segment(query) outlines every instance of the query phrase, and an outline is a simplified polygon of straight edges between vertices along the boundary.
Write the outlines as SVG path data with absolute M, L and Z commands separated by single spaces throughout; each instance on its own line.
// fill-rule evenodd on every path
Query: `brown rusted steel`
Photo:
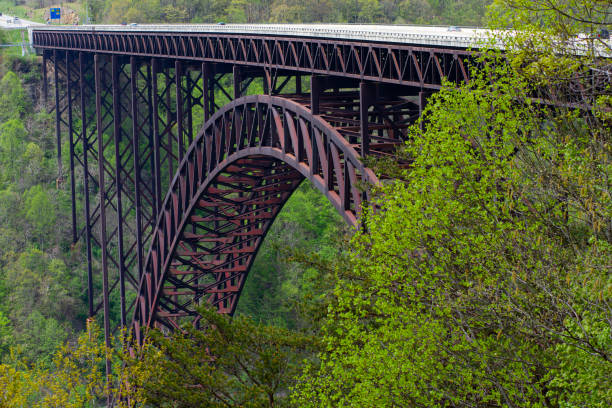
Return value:
M 49 50 L 43 50 L 42 55 L 42 64 L 41 66 L 42 70 L 43 90 L 43 100 L 46 105 L 48 102 L 48 75 L 47 71 L 48 59 Z
M 116 193 L 113 197 L 117 216 L 116 227 L 113 232 L 117 239 L 117 264 L 121 305 L 121 315 L 122 319 L 125 306 L 124 297 L 121 293 L 122 287 L 127 283 L 129 288 L 133 288 L 138 283 L 138 272 L 134 273 L 134 265 L 137 256 L 136 251 L 137 246 L 133 215 L 136 206 L 134 168 L 132 137 L 131 74 L 129 60 L 118 57 L 112 59 L 111 72 L 112 114 L 114 149 L 115 161 L 113 165 Z
M 80 52 L 78 57 L 79 71 L 79 84 L 81 123 L 81 139 L 83 151 L 82 153 L 83 157 L 82 162 L 84 185 L 84 211 L 85 221 L 84 234 L 86 242 L 86 249 L 88 276 L 88 312 L 89 317 L 93 316 L 95 312 L 94 307 L 93 272 L 92 267 L 93 263 L 92 258 L 92 230 L 89 185 L 90 176 L 88 160 L 89 153 L 88 128 L 88 116 L 85 109 L 87 95 L 86 92 L 86 83 L 85 76 L 88 71 L 85 53 Z
M 63 184 L 64 176 L 63 172 L 62 143 L 62 139 L 66 139 L 66 133 L 69 144 L 69 171 L 71 183 L 71 192 L 73 192 L 75 176 L 74 172 L 75 166 L 74 149 L 75 143 L 75 135 L 74 128 L 75 122 L 72 116 L 73 112 L 73 104 L 76 103 L 78 92 L 74 89 L 79 87 L 75 80 L 78 76 L 75 72 L 74 56 L 70 52 L 54 51 L 44 58 L 43 65 L 44 71 L 43 75 L 46 76 L 46 66 L 50 61 L 53 65 L 54 91 L 54 108 L 56 121 L 55 126 L 57 150 L 57 161 L 58 165 L 57 186 L 59 187 Z M 76 203 L 73 198 L 71 205 L 72 227 L 72 236 L 73 242 L 77 242 L 78 236 L 76 222 Z
M 139 289 L 134 312 L 133 325 L 137 338 L 141 338 L 140 329 L 158 323 L 172 329 L 177 328 L 183 318 L 198 319 L 194 309 L 199 300 L 215 306 L 222 313 L 232 314 L 252 261 L 269 227 L 282 206 L 303 179 L 307 178 L 326 196 L 350 225 L 356 226 L 362 197 L 359 186 L 378 182 L 374 174 L 361 163 L 359 153 L 330 123 L 315 115 L 305 106 L 291 99 L 273 96 L 256 95 L 243 97 L 233 101 L 212 116 L 187 151 L 173 180 L 157 220 Z M 311 170 L 315 158 L 326 166 Z M 315 151 L 310 147 L 316 138 L 321 148 Z M 297 154 L 301 146 L 305 146 L 306 154 Z
M 66 64 L 65 77 L 67 101 L 67 109 L 61 109 L 61 119 L 62 128 L 67 127 L 70 145 L 71 158 L 71 188 L 74 203 L 76 191 L 74 167 L 77 163 L 83 168 L 84 226 L 76 236 L 85 238 L 88 270 L 88 292 L 90 303 L 90 316 L 104 308 L 104 293 L 94 294 L 93 290 L 102 276 L 93 270 L 93 247 L 102 248 L 102 240 L 98 233 L 102 226 L 101 217 L 103 209 L 107 227 L 105 237 L 107 252 L 107 266 L 109 282 L 109 295 L 117 286 L 120 293 L 126 277 L 132 289 L 136 287 L 138 282 L 129 272 L 133 250 L 131 235 L 129 215 L 133 208 L 133 186 L 129 173 L 125 166 L 131 155 L 131 148 L 126 150 L 125 143 L 126 134 L 125 129 L 130 118 L 125 108 L 127 77 L 124 72 L 125 63 L 118 62 L 118 57 L 113 58 L 113 64 L 104 55 L 98 65 L 99 72 L 95 72 L 92 54 L 82 53 L 75 55 L 68 53 L 60 58 Z M 115 159 L 112 164 L 108 159 L 112 154 L 100 154 L 99 149 L 100 145 L 98 123 L 102 123 L 101 134 L 105 135 L 102 145 L 104 151 L 110 152 L 112 144 L 121 149 L 114 152 Z M 92 191 L 100 191 L 100 168 L 107 179 L 104 188 L 103 200 L 98 200 L 92 204 Z M 75 215 L 73 219 L 73 230 L 77 228 Z M 91 105 L 99 105 L 100 109 L 91 109 Z M 94 85 L 98 75 L 98 90 Z M 127 228 L 128 234 L 123 234 L 122 230 Z M 80 126 L 76 126 L 76 121 L 80 121 Z M 123 312 L 121 318 L 125 324 Z
M 183 116 L 185 112 L 183 104 L 183 73 L 182 62 L 179 60 L 175 60 L 175 74 L 176 108 L 177 137 L 178 160 L 179 162 L 182 160 L 184 152 L 184 123 Z
M 156 217 L 161 206 L 162 195 L 164 194 L 161 188 L 161 165 L 159 127 L 160 122 L 159 115 L 159 92 L 158 88 L 159 70 L 159 61 L 156 59 L 152 59 L 151 64 L 151 90 L 152 98 L 151 103 L 152 113 L 152 132 L 154 160 L 153 167 L 153 176 L 155 192 L 155 202 L 153 214 L 154 213 Z
M 114 141 L 113 132 L 115 119 L 114 114 L 112 84 L 112 64 L 110 56 L 102 54 L 94 54 L 92 70 L 92 75 L 86 82 L 92 81 L 86 91 L 89 104 L 94 104 L 96 108 L 84 131 L 87 139 L 88 154 L 92 164 L 97 165 L 98 169 L 97 175 L 89 174 L 89 180 L 95 183 L 98 188 L 98 201 L 90 215 L 89 237 L 92 244 L 100 248 L 100 252 L 104 258 L 102 273 L 93 276 L 98 279 L 102 279 L 102 284 L 104 288 L 104 280 L 108 281 L 106 287 L 98 297 L 94 299 L 94 314 L 101 310 L 106 314 L 110 306 L 106 298 L 120 285 L 120 270 L 122 269 L 113 249 L 118 236 L 118 226 L 114 223 L 110 224 L 107 220 L 118 219 L 117 208 L 118 190 L 116 180 L 117 168 L 109 158 L 114 156 Z M 87 112 L 87 108 L 83 106 L 83 112 Z M 103 184 L 105 178 L 109 181 Z
M 364 157 L 369 154 L 369 132 L 369 109 L 374 103 L 375 92 L 373 84 L 365 82 L 360 82 L 359 94 L 360 98 L 359 102 L 360 116 L 360 129 L 359 129 L 361 141 L 361 152 Z
M 71 31 L 58 29 L 33 32 L 33 46 L 40 49 L 53 49 L 90 51 L 147 57 L 159 57 L 223 63 L 288 70 L 299 73 L 330 75 L 431 89 L 439 89 L 443 78 L 455 83 L 468 82 L 470 73 L 468 61 L 472 53 L 468 51 L 451 48 L 416 46 L 401 44 L 390 44 L 317 38 L 290 37 L 255 35 L 196 33 L 130 32 Z M 185 45 L 178 47 L 173 46 L 178 41 Z
M 64 99 L 60 95 L 60 89 L 65 89 L 59 81 L 60 76 L 59 71 L 62 67 L 61 60 L 58 56 L 58 51 L 56 48 L 53 52 L 54 70 L 55 98 L 56 129 L 57 158 L 58 174 L 58 183 L 62 177 L 62 163 L 61 140 L 61 126 L 62 122 L 61 120 L 63 107 L 61 106 Z M 63 67 L 64 71 L 66 70 L 65 64 Z
M 141 178 L 140 155 L 140 134 L 137 89 L 137 73 L 138 69 L 135 57 L 130 57 L 130 77 L 131 99 L 132 127 L 132 131 L 131 140 L 134 164 L 133 168 L 134 174 L 135 196 L 136 224 L 136 232 L 137 242 L 136 246 L 137 264 L 137 270 L 142 273 L 143 261 L 143 257 L 142 210 L 142 196 L 141 191 L 142 185 Z M 143 275 L 139 273 L 139 279 Z
M 67 119 L 69 143 L 69 157 L 71 193 L 71 209 L 72 231 L 72 244 L 76 243 L 78 239 L 77 231 L 76 196 L 75 160 L 75 132 L 73 114 L 73 103 L 77 101 L 72 96 L 76 94 L 75 90 L 74 75 L 74 69 L 76 61 L 72 53 L 67 52 L 65 56 L 66 74 L 67 111 Z

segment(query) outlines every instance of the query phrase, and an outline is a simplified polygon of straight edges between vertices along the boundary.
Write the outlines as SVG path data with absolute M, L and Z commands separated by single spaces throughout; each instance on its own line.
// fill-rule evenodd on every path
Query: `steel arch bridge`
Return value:
M 459 83 L 469 81 L 471 54 L 465 49 L 474 43 L 475 31 L 451 34 L 440 28 L 332 26 L 280 26 L 112 26 L 46 27 L 31 29 L 32 44 L 42 55 L 45 100 L 52 82 L 60 175 L 70 179 L 73 243 L 84 241 L 88 272 L 89 315 L 103 311 L 107 342 L 111 332 L 111 310 L 118 309 L 120 326 L 131 326 L 139 343 L 146 328 L 155 326 L 174 330 L 186 320 L 198 325 L 197 305 L 207 302 L 221 313 L 233 314 L 255 255 L 276 215 L 303 179 L 308 179 L 324 194 L 350 226 L 358 226 L 362 203 L 368 199 L 368 188 L 379 180 L 363 163 L 365 156 L 391 157 L 398 144 L 406 142 L 406 129 L 421 115 L 428 95 L 440 88 L 443 80 Z M 64 170 L 62 150 L 69 150 Z

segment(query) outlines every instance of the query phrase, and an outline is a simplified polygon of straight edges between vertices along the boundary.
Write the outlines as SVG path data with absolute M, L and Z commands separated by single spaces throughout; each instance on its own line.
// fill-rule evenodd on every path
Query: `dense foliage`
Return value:
M 87 278 L 83 244 L 71 245 L 69 186 L 67 179 L 68 158 L 64 157 L 62 178 L 58 172 L 55 141 L 54 114 L 48 114 L 41 100 L 40 66 L 35 58 L 21 58 L 10 48 L 0 64 L 0 407 L 31 406 L 81 406 L 86 403 L 102 403 L 104 395 L 104 348 L 98 337 L 78 335 L 83 331 L 86 314 Z M 308 184 L 304 184 L 292 196 L 261 249 L 240 303 L 238 314 L 252 316 L 249 324 L 259 327 L 257 322 L 273 323 L 282 327 L 306 327 L 310 322 L 299 316 L 296 307 L 305 297 L 314 297 L 313 284 L 318 271 L 292 264 L 288 259 L 289 253 L 277 251 L 288 243 L 301 252 L 313 251 L 328 259 L 333 258 L 338 238 L 343 236 L 344 224 L 329 203 Z M 19 32 L 0 32 L 5 43 L 18 41 Z M 77 174 L 77 194 L 83 194 L 81 175 Z M 83 361 L 89 359 L 88 352 L 94 364 L 84 368 Z M 82 214 L 82 196 L 77 201 L 78 213 Z M 282 330 L 260 326 L 275 334 Z M 114 361 L 120 365 L 122 356 L 119 352 Z M 248 92 L 262 93 L 255 85 Z M 285 395 L 277 398 L 286 399 L 286 383 L 282 389 Z M 71 382 L 65 382 L 65 377 L 72 375 Z M 98 268 L 99 259 L 95 259 L 94 269 Z
M 107 352 L 101 337 L 101 332 L 93 320 L 88 326 L 88 330 L 80 334 L 74 342 L 64 344 L 49 356 L 50 360 L 48 366 L 34 365 L 10 357 L 5 363 L 0 363 L 0 408 L 30 407 L 35 408 L 78 408 L 95 406 L 96 402 L 104 400 L 107 393 L 104 374 L 102 368 Z M 125 404 L 119 403 L 116 408 L 126 408 Z M 137 399 L 138 393 L 132 393 L 133 397 Z M 116 366 L 117 372 L 120 367 Z
M 307 23 L 312 22 L 353 23 L 406 23 L 429 24 L 479 24 L 482 20 L 485 3 L 479 0 L 461 0 L 450 3 L 427 0 L 317 0 L 313 2 L 307 2 L 292 0 L 210 0 L 188 1 L 136 0 L 129 2 L 114 0 L 98 0 L 96 6 L 100 13 L 95 15 L 100 21 L 171 22 L 201 22 L 214 23 L 218 21 L 237 23 L 270 22 L 277 23 Z
M 612 252 L 609 218 L 612 208 L 609 194 L 610 151 L 605 149 L 603 127 L 592 128 L 575 112 L 556 115 L 536 105 L 516 105 L 516 100 L 529 91 L 504 68 L 492 89 L 489 80 L 473 82 L 469 88 L 444 90 L 431 101 L 422 132 L 416 127 L 404 154 L 412 160 L 412 168 L 401 172 L 401 180 L 381 188 L 377 202 L 381 209 L 367 219 L 368 230 L 353 239 L 352 272 L 340 278 L 335 289 L 336 301 L 332 306 L 323 330 L 327 348 L 320 368 L 305 372 L 296 400 L 299 406 L 530 406 L 609 406 L 612 402 L 610 352 L 612 348 L 608 303 L 611 296 L 610 263 Z
M 70 247 L 68 190 L 57 174 L 52 119 L 41 106 L 35 60 L 4 56 L 0 71 L 0 407 L 82 407 L 105 403 L 104 356 L 111 355 L 115 367 L 110 393 L 129 397 L 136 406 L 365 407 L 612 407 L 612 177 L 612 96 L 609 60 L 598 55 L 612 50 L 596 36 L 608 24 L 610 1 L 499 0 L 490 8 L 493 28 L 520 27 L 520 34 L 500 37 L 507 49 L 503 57 L 494 51 L 484 53 L 474 80 L 460 87 L 446 87 L 430 98 L 425 114 L 411 130 L 406 144 L 398 153 L 410 167 L 398 169 L 392 161 L 371 163 L 380 171 L 395 176 L 376 188 L 374 202 L 366 210 L 365 227 L 346 242 L 347 230 L 323 196 L 306 183 L 290 199 L 270 231 L 251 272 L 233 321 L 202 308 L 202 332 L 191 329 L 169 335 L 153 331 L 146 347 L 134 356 L 118 342 L 115 350 L 105 350 L 94 322 L 83 333 L 86 287 L 81 247 Z M 457 10 L 482 10 L 463 3 L 438 2 L 429 9 L 414 2 L 320 0 L 316 7 L 293 1 L 98 1 L 88 1 L 91 16 L 98 21 L 399 21 L 419 9 L 424 18 L 411 16 L 409 22 L 478 23 L 485 13 L 457 14 Z
M 556 35 L 552 37 L 539 30 L 529 30 L 504 40 L 511 51 L 501 58 L 494 53 L 484 56 L 481 75 L 461 88 L 450 87 L 433 96 L 419 126 L 414 127 L 402 154 L 412 163 L 409 169 L 396 171 L 397 180 L 378 189 L 377 210 L 366 218 L 366 230 L 352 240 L 351 273 L 340 273 L 323 331 L 325 347 L 320 364 L 306 370 L 293 398 L 298 406 L 429 406 L 604 407 L 612 405 L 612 326 L 611 313 L 612 207 L 610 175 L 612 168 L 610 83 L 598 75 L 611 68 L 594 54 L 575 55 L 574 39 L 580 33 L 598 31 L 596 5 L 589 23 L 562 3 L 553 2 L 548 9 L 538 2 L 511 2 L 513 14 L 500 13 L 499 22 L 521 26 L 536 21 Z M 540 94 L 557 105 L 540 104 L 530 96 Z M 595 50 L 603 45 L 596 40 L 586 44 Z M 561 16 L 555 7 L 565 10 L 567 17 Z
M 93 23 L 215 23 L 219 22 L 238 23 L 310 23 L 315 22 L 338 23 L 379 23 L 414 24 L 483 25 L 486 5 L 492 2 L 488 0 L 456 0 L 450 1 L 428 0 L 316 0 L 310 1 L 286 0 L 89 0 L 63 4 L 68 9 L 75 10 L 79 15 L 82 24 L 88 16 Z M 48 7 L 58 3 L 53 0 L 17 0 L 12 4 L 8 4 L 5 12 L 10 10 L 21 15 L 36 19 L 43 20 Z
M 127 370 L 133 383 L 145 395 L 147 404 L 162 407 L 283 407 L 288 405 L 289 388 L 301 370 L 301 360 L 309 355 L 317 344 L 313 337 L 278 327 L 254 323 L 251 319 L 241 316 L 231 319 L 225 315 L 219 315 L 214 309 L 200 308 L 204 330 L 197 330 L 192 327 L 186 328 L 186 333 L 175 333 L 167 337 L 158 332 L 153 332 L 149 343 L 138 358 L 129 361 Z
M 79 272 L 78 261 L 72 257 L 67 237 L 69 222 L 66 191 L 56 188 L 56 170 L 53 135 L 50 131 L 53 117 L 38 109 L 40 72 L 35 60 L 6 57 L 2 64 L 3 74 L 0 84 L 0 331 L 0 362 L 6 357 L 9 349 L 30 361 L 44 362 L 50 359 L 53 352 L 77 328 L 82 326 L 85 316 L 83 308 L 83 275 Z

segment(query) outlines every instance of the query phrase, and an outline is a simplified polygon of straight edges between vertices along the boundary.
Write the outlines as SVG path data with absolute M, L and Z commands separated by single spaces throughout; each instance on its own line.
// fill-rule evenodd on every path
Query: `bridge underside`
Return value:
M 155 321 L 172 329 L 178 329 L 180 318 L 190 318 L 197 323 L 199 317 L 193 309 L 198 303 L 207 302 L 217 308 L 220 313 L 233 313 L 249 269 L 268 229 L 285 202 L 304 178 L 301 173 L 282 161 L 266 155 L 251 154 L 245 153 L 230 159 L 230 164 L 209 176 L 210 180 L 196 192 L 198 198 L 190 201 L 189 215 L 182 214 L 183 231 L 175 245 L 174 253 L 166 268 L 165 277 L 156 307 Z M 152 265 L 153 275 L 158 274 L 163 265 Z M 151 291 L 143 301 L 153 296 L 154 287 Z
M 391 157 L 396 146 L 405 140 L 407 127 L 419 117 L 429 92 L 422 88 L 370 82 L 348 77 L 303 74 L 305 72 L 221 63 L 197 62 L 171 58 L 147 58 L 63 50 L 43 51 L 43 74 L 46 96 L 48 78 L 53 78 L 58 150 L 61 177 L 71 178 L 73 242 L 83 242 L 87 260 L 90 315 L 103 310 L 107 337 L 115 326 L 129 326 L 129 315 L 138 338 L 145 327 L 155 325 L 175 329 L 186 320 L 198 324 L 197 305 L 207 302 L 223 313 L 233 314 L 254 257 L 276 215 L 302 180 L 308 179 L 325 195 L 349 224 L 357 227 L 362 203 L 367 200 L 368 188 L 378 180 L 363 164 L 364 156 Z M 70 151 L 63 164 L 62 150 Z

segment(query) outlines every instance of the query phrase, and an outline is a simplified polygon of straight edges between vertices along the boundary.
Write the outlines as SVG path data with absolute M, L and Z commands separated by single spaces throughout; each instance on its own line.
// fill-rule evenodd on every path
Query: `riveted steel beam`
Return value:
M 456 83 L 470 82 L 470 65 L 473 61 L 472 52 L 451 47 L 417 46 L 399 43 L 384 43 L 335 39 L 280 36 L 257 34 L 206 33 L 190 32 L 181 33 L 157 32 L 66 30 L 58 29 L 33 30 L 33 46 L 40 49 L 57 49 L 79 51 L 91 51 L 148 57 L 159 57 L 179 59 L 187 61 L 211 62 L 289 71 L 312 75 L 325 75 L 440 90 L 443 79 Z M 178 41 L 185 45 L 178 48 L 172 45 Z

